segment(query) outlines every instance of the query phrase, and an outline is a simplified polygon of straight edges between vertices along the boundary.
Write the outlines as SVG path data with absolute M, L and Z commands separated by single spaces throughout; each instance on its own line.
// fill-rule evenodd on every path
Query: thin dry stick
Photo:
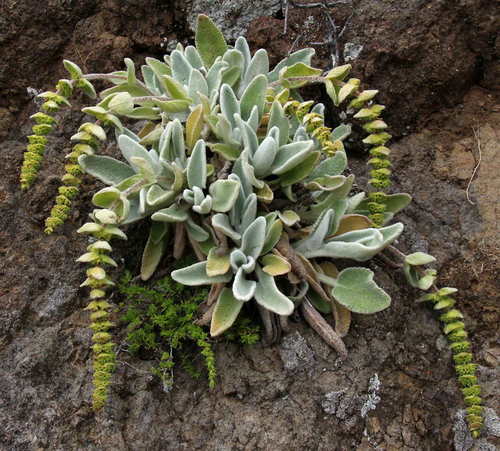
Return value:
M 481 163 L 482 156 L 481 143 L 479 132 L 476 128 L 472 127 L 472 129 L 474 136 L 476 140 L 479 156 L 476 166 L 474 168 L 466 189 L 466 196 L 468 201 L 471 205 L 475 205 L 475 203 L 471 201 L 469 194 L 470 187 L 472 182 Z

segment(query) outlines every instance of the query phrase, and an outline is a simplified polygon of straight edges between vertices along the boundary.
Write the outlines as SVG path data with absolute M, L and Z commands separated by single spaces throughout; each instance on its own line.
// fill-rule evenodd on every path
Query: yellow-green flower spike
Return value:
M 483 415 L 482 400 L 480 396 L 481 390 L 476 376 L 477 364 L 473 363 L 473 356 L 470 351 L 471 345 L 468 340 L 462 313 L 456 308 L 454 308 L 455 300 L 448 295 L 457 290 L 451 288 L 445 288 L 423 298 L 423 300 L 434 303 L 434 309 L 440 304 L 440 311 L 447 310 L 440 316 L 440 320 L 444 323 L 443 330 L 447 336 L 455 365 L 455 369 L 467 409 L 467 421 L 472 437 L 479 437 L 484 420 Z

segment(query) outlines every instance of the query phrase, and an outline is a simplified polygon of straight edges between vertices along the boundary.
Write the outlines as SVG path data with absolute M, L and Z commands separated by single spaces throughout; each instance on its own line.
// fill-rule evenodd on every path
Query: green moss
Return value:
M 193 323 L 199 306 L 206 298 L 208 294 L 208 289 L 193 289 L 174 282 L 169 276 L 157 281 L 153 287 L 146 287 L 131 283 L 131 277 L 128 273 L 120 282 L 118 286 L 119 291 L 125 296 L 123 320 L 127 327 L 127 342 L 132 353 L 147 352 L 160 361 L 152 372 L 160 377 L 165 387 L 171 387 L 173 380 L 173 371 L 175 364 L 175 358 L 179 357 L 182 365 L 191 375 L 200 375 L 194 369 L 195 365 L 187 363 L 194 361 L 199 353 L 203 358 L 210 388 L 215 387 L 216 377 L 215 357 L 208 334 L 202 327 Z M 198 352 L 190 352 L 189 344 L 195 344 Z

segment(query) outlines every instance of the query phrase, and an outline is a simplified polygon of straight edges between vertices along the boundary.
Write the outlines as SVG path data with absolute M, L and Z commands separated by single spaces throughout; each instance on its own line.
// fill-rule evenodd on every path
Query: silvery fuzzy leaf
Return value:
M 242 215 L 238 220 L 239 225 L 240 223 L 240 231 L 246 230 L 249 226 L 255 219 L 257 214 L 257 198 L 254 192 L 251 195 L 247 197 L 243 206 Z
M 246 88 L 254 78 L 261 74 L 266 75 L 269 71 L 269 61 L 267 51 L 264 49 L 259 49 L 253 56 L 243 77 L 239 87 L 239 95 L 241 96 Z
M 348 137 L 350 135 L 351 131 L 351 124 L 342 124 L 340 125 L 334 129 L 330 135 L 330 140 L 333 141 L 339 140 L 342 141 Z
M 236 113 L 235 118 L 236 122 L 241 132 L 245 149 L 248 149 L 250 156 L 254 154 L 258 147 L 258 139 L 256 133 L 248 123 L 242 120 L 242 118 Z
M 255 281 L 246 279 L 245 274 L 241 266 L 236 273 L 232 286 L 232 292 L 235 298 L 240 301 L 245 302 L 253 298 L 257 285 Z
M 279 129 L 277 126 L 273 126 L 267 133 L 267 137 L 271 137 L 275 139 L 275 141 L 279 143 L 281 141 L 280 136 L 281 134 Z
M 236 67 L 228 67 L 223 70 L 222 75 L 222 83 L 228 84 L 230 86 L 235 88 L 236 89 L 241 75 L 240 70 L 240 68 Z
M 203 108 L 201 104 L 194 108 L 191 112 L 188 117 L 185 124 L 186 144 L 188 149 L 192 149 L 199 138 L 200 138 L 203 127 Z
M 149 91 L 143 87 L 136 84 L 132 85 L 126 84 L 128 83 L 124 83 L 101 91 L 100 96 L 104 100 L 97 105 L 106 109 L 110 100 L 112 99 L 108 97 L 112 94 L 125 92 L 130 94 L 133 97 L 141 97 L 150 95 Z
M 334 212 L 331 208 L 322 213 L 313 225 L 311 233 L 305 238 L 295 243 L 294 246 L 295 250 L 305 256 L 308 252 L 320 249 L 323 245 L 327 236 L 331 234 L 332 225 L 334 217 Z
M 160 110 L 169 114 L 184 112 L 188 110 L 192 102 L 190 100 L 178 99 L 163 101 L 154 98 L 153 102 Z
M 339 273 L 335 286 L 331 292 L 335 300 L 352 312 L 366 314 L 376 313 L 388 307 L 391 301 L 390 296 L 373 281 L 373 272 L 366 268 L 347 268 Z
M 214 276 L 225 274 L 230 270 L 230 258 L 228 254 L 223 249 L 213 246 L 209 251 L 207 257 L 207 275 L 211 277 Z
M 124 114 L 127 118 L 138 119 L 153 120 L 152 121 L 160 119 L 160 112 L 159 108 L 155 107 L 154 108 L 150 107 L 136 107 L 131 112 Z
M 200 104 L 201 102 L 198 92 L 208 97 L 209 90 L 208 92 L 208 86 L 206 81 L 204 77 L 199 70 L 193 69 L 190 75 L 188 85 L 188 93 L 189 97 L 193 99 L 193 104 Z
M 212 227 L 232 239 L 234 242 L 239 243 L 241 236 L 238 232 L 234 230 L 230 223 L 229 218 L 226 214 L 218 213 L 212 217 Z
M 124 61 L 126 65 L 127 69 L 127 83 L 131 85 L 135 84 L 137 80 L 136 78 L 136 74 L 134 62 L 129 58 L 125 58 Z
M 307 180 L 312 180 L 320 177 L 327 176 L 336 176 L 342 173 L 346 168 L 348 163 L 346 153 L 343 151 L 337 151 L 334 156 L 327 158 L 320 163 L 310 175 Z
M 222 81 L 222 73 L 224 69 L 228 67 L 227 63 L 222 61 L 218 61 L 211 66 L 207 74 L 206 79 L 208 88 L 211 98 L 213 90 L 219 91 Z
M 210 195 L 206 195 L 203 200 L 195 205 L 193 205 L 192 210 L 197 213 L 201 215 L 205 215 L 209 213 L 212 209 L 212 199 Z
M 289 134 L 290 130 L 290 125 L 288 120 L 281 105 L 278 101 L 274 101 L 271 108 L 270 112 L 270 116 L 267 130 L 269 135 L 274 126 L 279 130 L 279 145 L 282 146 L 288 143 Z
M 169 94 L 172 99 L 186 100 L 193 101 L 189 97 L 186 90 L 183 85 L 176 80 L 172 77 L 168 75 L 162 76 L 162 80 Z
M 264 245 L 261 254 L 266 254 L 270 252 L 276 245 L 280 239 L 282 234 L 283 228 L 283 224 L 280 219 L 276 219 L 276 215 L 271 213 L 271 214 L 266 215 L 266 229 Z
M 225 52 L 222 58 L 222 61 L 227 63 L 227 68 L 238 68 L 240 74 L 243 74 L 245 70 L 245 59 L 243 54 L 240 50 L 236 49 L 230 49 Z
M 247 121 L 248 124 L 256 133 L 260 123 L 259 111 L 258 108 L 255 104 L 254 106 Z
M 233 272 L 237 272 L 239 268 L 248 263 L 248 259 L 246 255 L 239 249 L 234 249 L 230 254 L 230 265 L 233 271 Z
M 258 189 L 261 189 L 265 187 L 265 182 L 256 178 L 255 173 L 255 171 L 253 166 L 248 162 L 248 158 L 246 158 L 245 153 L 247 151 L 243 151 L 245 152 L 242 152 L 242 167 L 245 174 L 246 179 L 250 182 L 252 186 Z
M 154 183 L 156 180 L 156 175 L 155 166 L 153 166 L 152 162 L 148 161 L 141 157 L 130 157 L 131 164 L 135 171 L 139 174 L 143 176 L 145 180 L 149 183 Z
M 126 218 L 124 218 L 120 223 L 124 225 L 133 223 L 139 220 L 144 218 L 145 214 L 142 214 L 139 210 L 139 198 L 137 197 L 135 198 L 129 199 L 129 212 Z
M 63 64 L 65 68 L 69 73 L 72 79 L 76 80 L 80 79 L 83 75 L 83 73 L 79 66 L 74 63 L 70 60 L 64 59 Z
M 195 37 L 196 47 L 207 69 L 213 64 L 218 56 L 222 56 L 227 50 L 227 45 L 222 33 L 208 16 L 201 14 L 198 16 Z
M 403 224 L 397 223 L 390 226 L 379 229 L 367 229 L 352 231 L 332 238 L 316 249 L 310 249 L 305 252 L 300 252 L 307 258 L 319 257 L 338 258 L 346 258 L 358 261 L 366 261 L 370 259 L 395 240 L 403 232 Z
M 189 218 L 188 219 L 186 223 L 186 228 L 188 233 L 191 238 L 198 242 L 202 242 L 207 240 L 209 238 L 209 234 L 208 233 L 205 229 L 194 222 Z
M 108 208 L 121 197 L 121 192 L 114 187 L 107 187 L 102 189 L 93 195 L 92 199 L 92 203 L 96 206 L 104 208 Z
M 304 219 L 308 220 L 317 218 L 324 210 L 330 208 L 334 205 L 339 201 L 343 201 L 347 202 L 345 199 L 350 191 L 352 187 L 354 180 L 354 175 L 351 175 L 346 178 L 344 183 L 334 190 L 322 193 L 316 203 L 310 207 L 310 209 L 303 214 Z
M 108 185 L 115 185 L 132 176 L 135 175 L 135 171 L 131 167 L 124 163 L 111 157 L 92 155 L 81 155 L 78 160 L 78 162 L 85 172 L 95 177 Z
M 220 100 L 221 112 L 230 124 L 234 129 L 237 125 L 235 118 L 235 114 L 240 115 L 240 106 L 235 94 L 231 87 L 227 84 L 223 84 L 221 89 L 220 96 Z
M 233 166 L 233 175 L 237 177 L 240 183 L 241 199 L 241 204 L 243 204 L 247 198 L 253 191 L 251 180 L 249 180 L 243 164 L 243 157 L 240 156 L 235 162 Z
M 285 173 L 299 164 L 307 157 L 314 145 L 314 141 L 310 140 L 308 141 L 300 141 L 284 145 L 279 148 L 277 155 L 272 167 L 272 174 L 279 175 Z
M 203 66 L 203 62 L 200 55 L 198 51 L 195 47 L 190 45 L 185 48 L 184 55 L 187 60 L 191 66 L 195 69 L 201 69 Z
M 158 146 L 160 160 L 167 162 L 172 162 L 176 161 L 184 168 L 186 159 L 184 137 L 183 127 L 178 119 L 174 120 L 169 122 L 165 128 L 160 138 Z
M 240 249 L 246 256 L 250 256 L 256 259 L 260 256 L 262 250 L 264 245 L 266 228 L 266 219 L 262 216 L 257 218 L 250 224 L 244 229 L 241 240 L 241 245 Z
M 133 111 L 134 106 L 134 102 L 132 96 L 127 92 L 120 92 L 113 96 L 110 100 L 108 104 L 108 110 L 121 115 L 126 115 Z
M 218 138 L 219 138 L 227 145 L 237 148 L 241 147 L 239 141 L 233 139 L 233 127 L 229 121 L 224 115 L 218 113 L 217 118 L 217 123 L 214 129 L 214 132 Z
M 316 165 L 320 157 L 320 152 L 316 151 L 314 152 L 310 152 L 306 158 L 298 165 L 297 165 L 290 170 L 280 175 L 280 182 L 282 187 L 286 186 L 290 186 L 303 180 L 309 175 Z
M 247 41 L 244 37 L 240 36 L 241 37 L 238 37 L 235 43 L 235 49 L 239 50 L 243 56 L 244 64 L 244 72 L 246 72 L 251 60 L 251 54 L 249 46 Z
M 139 214 L 144 216 L 147 212 L 147 205 L 146 198 L 149 187 L 145 187 L 140 190 L 139 195 Z
M 316 103 L 311 110 L 311 113 L 315 113 L 319 114 L 323 116 L 325 111 L 325 105 L 322 103 Z
M 146 201 L 147 205 L 153 207 L 158 207 L 170 203 L 174 200 L 175 196 L 174 192 L 169 190 L 169 191 L 164 190 L 155 184 L 150 187 L 147 191 L 146 197 Z
M 252 158 L 252 164 L 255 170 L 255 175 L 261 178 L 266 176 L 271 173 L 271 166 L 275 159 L 276 155 L 278 151 L 278 144 L 273 137 L 266 137 L 261 143 L 254 154 Z
M 436 261 L 436 258 L 431 255 L 421 252 L 417 252 L 410 254 L 405 257 L 405 263 L 412 266 L 418 266 L 427 264 L 432 263 Z
M 293 142 L 298 142 L 305 141 L 309 139 L 309 134 L 308 136 L 306 129 L 301 125 L 296 128 L 293 138 Z
M 202 189 L 196 186 L 192 188 L 193 195 L 194 205 L 198 205 L 204 200 L 205 196 L 205 195 Z
M 206 188 L 207 169 L 206 154 L 206 149 L 204 141 L 201 139 L 198 140 L 193 149 L 191 156 L 188 160 L 187 169 L 187 177 L 188 185 L 191 189 L 194 187 Z
M 309 181 L 304 185 L 305 188 L 314 191 L 334 191 L 343 186 L 347 179 L 345 176 L 339 175 L 326 175 L 315 178 L 310 177 Z
M 118 137 L 118 144 L 122 154 L 124 158 L 128 161 L 131 166 L 136 167 L 133 162 L 133 158 L 139 158 L 145 161 L 148 166 L 152 169 L 156 166 L 154 162 L 146 149 L 141 145 L 137 142 L 126 135 L 123 134 Z
M 347 199 L 348 204 L 346 212 L 349 213 L 354 213 L 357 209 L 360 204 L 364 199 L 366 195 L 363 191 L 352 196 Z
M 181 52 L 175 49 L 170 55 L 171 61 L 171 68 L 174 79 L 183 85 L 188 85 L 190 75 L 193 68 Z
M 300 216 L 294 211 L 290 210 L 286 210 L 282 212 L 280 211 L 279 210 L 278 215 L 281 220 L 286 226 L 290 227 L 294 225 L 300 221 Z
M 294 312 L 294 303 L 280 291 L 276 285 L 274 277 L 267 274 L 257 264 L 256 271 L 258 281 L 254 296 L 255 300 L 266 309 L 279 315 L 289 315 Z
M 124 127 L 120 130 L 115 129 L 115 138 L 117 142 L 119 138 L 119 137 L 123 135 L 124 135 L 137 142 L 140 142 L 140 137 L 133 132 L 129 129 L 125 127 Z
M 230 281 L 233 276 L 230 272 L 226 274 L 212 277 L 209 277 L 206 272 L 207 261 L 203 261 L 184 268 L 176 270 L 171 273 L 171 276 L 175 281 L 184 285 L 192 286 L 209 285 L 216 283 L 226 283 Z
M 236 320 L 243 305 L 243 302 L 237 300 L 233 295 L 232 290 L 224 287 L 219 296 L 212 315 L 210 330 L 210 334 L 212 337 L 219 336 L 233 325 Z
M 261 261 L 264 266 L 263 271 L 272 276 L 277 276 L 286 274 L 291 271 L 291 266 L 289 262 L 284 258 L 277 255 L 271 253 L 266 255 L 262 257 Z
M 240 185 L 238 181 L 229 179 L 225 180 L 218 180 L 212 183 L 209 188 L 209 192 L 213 199 L 212 208 L 214 211 L 221 212 L 227 212 L 233 208 L 239 194 L 239 189 Z
M 150 231 L 149 236 L 142 255 L 140 275 L 142 280 L 145 281 L 151 277 L 156 269 L 164 253 L 167 239 L 166 235 L 169 230 L 168 224 L 163 223 L 153 222 Z
M 280 70 L 279 77 L 280 83 L 285 87 L 292 89 L 298 88 L 305 85 L 307 82 L 296 78 L 301 77 L 319 76 L 323 71 L 320 69 L 314 68 L 301 62 L 297 62 Z
M 250 116 L 250 114 L 254 106 L 258 107 L 259 117 L 262 117 L 264 110 L 265 101 L 267 86 L 267 78 L 264 74 L 260 74 L 251 80 L 243 92 L 240 102 L 241 116 L 243 120 L 247 120 Z
M 291 66 L 296 63 L 301 62 L 310 66 L 312 57 L 315 53 L 315 50 L 311 48 L 306 48 L 304 49 L 298 50 L 279 62 L 272 71 L 267 74 L 269 81 L 272 82 L 278 80 L 279 73 L 284 67 Z
M 151 216 L 152 221 L 165 222 L 186 222 L 188 218 L 187 212 L 185 208 L 180 207 L 176 204 L 172 204 L 170 207 L 164 208 L 158 211 Z

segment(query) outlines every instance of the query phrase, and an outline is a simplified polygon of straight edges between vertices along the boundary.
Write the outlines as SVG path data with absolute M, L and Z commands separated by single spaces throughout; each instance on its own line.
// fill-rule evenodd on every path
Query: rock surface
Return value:
M 74 262 L 87 243 L 73 232 L 84 221 L 91 194 L 84 195 L 61 233 L 47 238 L 42 232 L 44 219 L 50 209 L 73 128 L 83 118 L 76 109 L 61 116 L 62 125 L 53 138 L 39 181 L 29 193 L 20 193 L 17 178 L 29 125 L 28 116 L 36 110 L 26 88 L 46 89 L 63 74 L 61 58 L 69 57 L 87 70 L 112 70 L 128 55 L 138 62 L 146 55 L 161 56 L 165 42 L 192 40 L 188 19 L 206 2 L 173 2 L 153 0 L 88 0 L 35 2 L 7 0 L 0 5 L 0 137 L 4 156 L 0 168 L 0 425 L 0 448 L 7 450 L 255 450 L 400 450 L 494 449 L 499 443 L 497 418 L 492 409 L 482 440 L 472 441 L 456 416 L 463 407 L 449 353 L 443 344 L 438 322 L 429 310 L 413 301 L 419 293 L 407 288 L 401 275 L 374 263 L 378 281 L 393 297 L 392 307 L 374 316 L 357 315 L 346 342 L 350 355 L 344 363 L 302 322 L 293 324 L 294 331 L 275 347 L 243 347 L 222 343 L 216 345 L 219 382 L 214 391 L 178 370 L 174 389 L 168 394 L 150 373 L 151 362 L 122 353 L 109 406 L 95 416 L 90 409 L 90 341 L 83 293 L 76 290 L 84 273 Z M 494 3 L 484 0 L 423 0 L 385 1 L 357 0 L 340 46 L 363 47 L 354 63 L 356 72 L 367 85 L 381 90 L 381 100 L 389 107 L 386 116 L 398 138 L 393 147 L 396 189 L 413 194 L 414 201 L 399 218 L 408 225 L 399 245 L 406 251 L 428 251 L 438 258 L 443 285 L 457 286 L 477 359 L 487 407 L 498 407 L 498 292 L 499 150 L 500 111 L 495 61 L 499 51 Z M 287 34 L 283 35 L 285 16 L 275 1 L 248 17 L 248 2 L 220 1 L 221 16 L 235 34 L 244 28 L 252 45 L 268 47 L 274 63 L 286 54 L 294 43 L 296 48 L 324 39 L 328 24 L 323 10 L 288 7 Z M 364 153 L 355 151 L 351 166 L 361 187 L 366 182 Z M 341 27 L 351 10 L 341 5 L 329 11 Z M 326 68 L 331 62 L 328 46 L 318 46 L 318 64 Z M 129 267 L 136 270 L 137 257 L 131 249 L 121 252 Z M 467 192 L 468 183 L 480 158 L 481 162 Z M 89 179 L 86 186 L 90 192 L 98 187 Z M 320 99 L 323 94 L 313 88 L 310 93 Z M 145 241 L 139 228 L 134 236 Z M 376 374 L 380 389 L 373 389 Z

